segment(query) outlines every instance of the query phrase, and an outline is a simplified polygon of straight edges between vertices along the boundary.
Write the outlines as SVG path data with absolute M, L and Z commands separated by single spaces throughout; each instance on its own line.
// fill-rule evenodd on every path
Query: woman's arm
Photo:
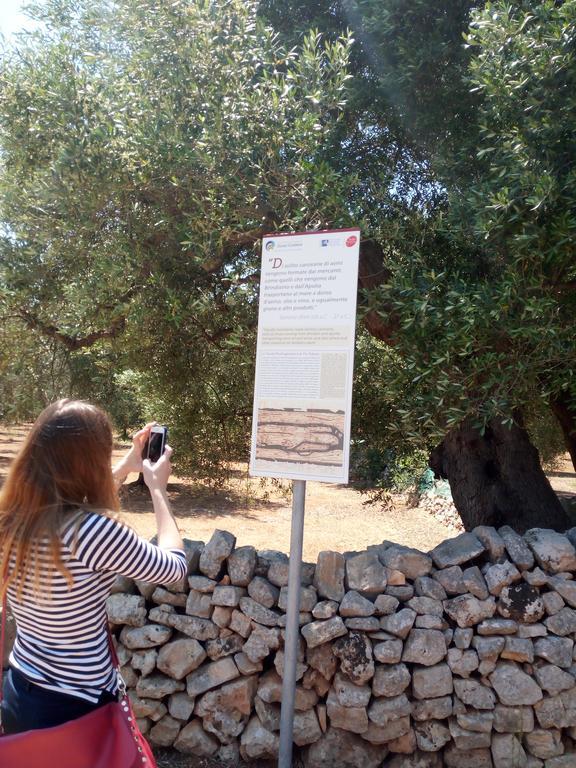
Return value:
M 153 464 L 147 459 L 142 462 L 142 468 L 145 482 L 150 491 L 157 525 L 158 546 L 163 549 L 184 549 L 184 545 L 175 520 L 172 514 L 167 494 L 167 485 L 171 470 L 170 458 L 173 450 L 167 445 L 165 452 L 159 460 Z
M 146 442 L 149 437 L 151 427 L 155 425 L 155 421 L 148 424 L 142 429 L 135 433 L 132 439 L 132 445 L 129 451 L 113 467 L 112 472 L 117 489 L 119 488 L 125 480 L 128 474 L 142 472 L 142 455 Z

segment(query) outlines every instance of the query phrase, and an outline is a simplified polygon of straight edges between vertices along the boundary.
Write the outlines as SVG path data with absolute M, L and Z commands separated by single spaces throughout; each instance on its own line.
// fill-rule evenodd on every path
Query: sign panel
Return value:
M 274 234 L 263 237 L 257 350 L 250 471 L 251 475 L 342 483 L 348 482 L 349 450 L 360 230 L 351 229 L 290 234 Z

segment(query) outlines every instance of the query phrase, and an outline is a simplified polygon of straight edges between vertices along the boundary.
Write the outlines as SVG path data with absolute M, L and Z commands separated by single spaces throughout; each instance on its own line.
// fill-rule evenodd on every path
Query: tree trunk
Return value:
M 537 449 L 531 443 L 527 433 L 518 423 L 510 427 L 495 419 L 488 424 L 484 436 L 468 422 L 450 431 L 430 456 L 430 466 L 439 475 L 449 480 L 455 505 L 467 531 L 478 525 L 508 525 L 521 533 L 532 527 L 552 528 L 561 531 L 571 526 L 562 506 L 541 467 Z
M 550 400 L 551 408 L 561 427 L 563 434 L 566 447 L 569 453 L 575 470 L 576 470 L 576 410 L 571 399 L 567 393 L 561 393 Z

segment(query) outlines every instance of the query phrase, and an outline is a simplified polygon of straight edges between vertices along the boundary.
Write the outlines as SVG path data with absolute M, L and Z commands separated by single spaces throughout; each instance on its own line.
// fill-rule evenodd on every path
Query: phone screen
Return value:
M 148 451 L 148 458 L 153 463 L 159 460 L 164 451 L 166 434 L 167 430 L 162 432 L 151 432 L 149 440 Z

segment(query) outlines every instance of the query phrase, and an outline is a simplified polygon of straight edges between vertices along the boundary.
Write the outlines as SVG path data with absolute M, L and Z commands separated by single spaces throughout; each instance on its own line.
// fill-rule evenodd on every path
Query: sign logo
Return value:
M 327 247 L 329 245 L 329 241 L 328 239 L 325 239 L 321 240 L 321 246 L 323 247 Z
M 275 247 L 275 242 L 272 240 L 268 240 L 264 248 L 268 251 L 272 251 Z
M 357 242 L 357 237 L 355 236 L 349 236 L 346 240 L 346 246 L 349 247 L 353 247 Z

